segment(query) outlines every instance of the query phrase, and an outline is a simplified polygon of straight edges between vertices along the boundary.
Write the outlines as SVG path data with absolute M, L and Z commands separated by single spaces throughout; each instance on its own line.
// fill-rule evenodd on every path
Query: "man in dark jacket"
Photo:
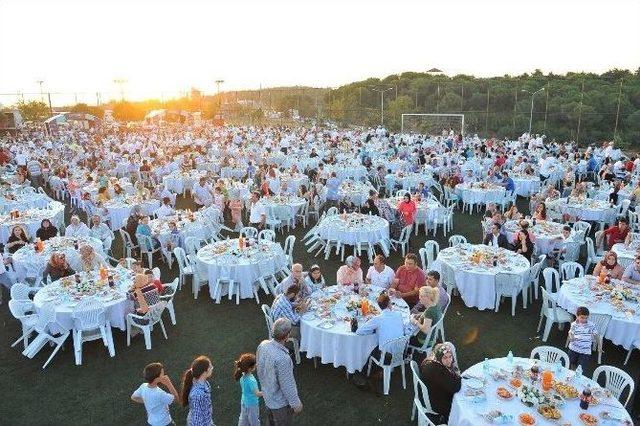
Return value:
M 508 248 L 508 241 L 505 235 L 501 234 L 501 225 L 498 223 L 494 223 L 492 226 L 491 232 L 485 236 L 484 241 L 483 239 L 483 244 L 488 245 L 497 246 L 503 248 Z

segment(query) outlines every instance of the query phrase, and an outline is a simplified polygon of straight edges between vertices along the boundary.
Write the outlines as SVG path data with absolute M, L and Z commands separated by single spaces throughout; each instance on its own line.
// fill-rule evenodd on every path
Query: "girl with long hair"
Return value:
M 211 394 L 211 386 L 208 380 L 211 376 L 213 371 L 213 367 L 209 358 L 205 356 L 199 356 L 192 362 L 191 367 L 183 374 L 180 398 L 182 406 L 189 408 L 187 419 L 188 426 L 209 426 L 213 425 Z
M 256 368 L 256 356 L 252 353 L 243 353 L 235 363 L 235 367 L 233 375 L 234 379 L 240 383 L 242 392 L 241 403 L 241 410 L 238 423 L 238 426 L 256 426 L 260 424 L 259 415 L 259 398 L 264 395 L 259 389 L 257 381 L 253 374 Z

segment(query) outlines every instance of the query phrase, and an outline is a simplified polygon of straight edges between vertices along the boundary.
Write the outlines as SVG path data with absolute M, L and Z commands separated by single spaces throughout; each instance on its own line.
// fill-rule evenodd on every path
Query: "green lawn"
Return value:
M 129 398 L 132 391 L 140 384 L 142 369 L 149 362 L 161 361 L 177 387 L 183 370 L 187 368 L 194 357 L 201 354 L 209 356 L 215 365 L 212 379 L 214 414 L 217 425 L 236 425 L 239 411 L 239 386 L 231 378 L 233 360 L 242 352 L 255 350 L 259 342 L 267 336 L 262 312 L 253 300 L 243 300 L 239 306 L 226 300 L 216 306 L 209 297 L 207 287 L 203 288 L 198 299 L 194 301 L 189 285 L 176 297 L 175 306 L 178 324 L 174 327 L 166 317 L 168 340 L 164 340 L 159 330 L 154 330 L 152 351 L 145 350 L 142 335 L 133 338 L 131 347 L 126 347 L 126 334 L 114 328 L 116 356 L 111 359 L 102 345 L 97 342 L 84 344 L 83 366 L 75 366 L 71 339 L 45 371 L 41 369 L 50 351 L 45 349 L 33 360 L 22 357 L 20 347 L 10 348 L 10 343 L 19 336 L 19 323 L 12 318 L 5 303 L 0 308 L 1 329 L 0 334 L 0 388 L 4 390 L 0 409 L 0 423 L 8 425 L 82 425 L 145 424 L 145 414 L 143 406 L 132 403 Z M 320 365 L 315 369 L 312 361 L 305 359 L 295 372 L 304 410 L 296 419 L 297 424 L 409 424 L 413 394 L 409 370 L 407 390 L 402 389 L 399 371 L 393 373 L 390 395 L 385 397 L 378 390 L 360 391 L 347 378 L 344 368 L 336 369 L 329 365 Z M 460 365 L 463 369 L 486 358 L 504 356 L 511 348 L 516 356 L 528 356 L 532 348 L 542 343 L 536 330 L 540 307 L 539 300 L 523 310 L 520 302 L 514 318 L 510 314 L 509 301 L 504 303 L 499 313 L 466 308 L 459 297 L 454 297 L 445 322 L 446 337 L 457 346 Z M 304 251 L 299 239 L 304 233 L 300 228 L 294 233 L 298 238 L 293 258 L 307 267 L 317 262 L 331 282 L 339 265 L 339 259 L 316 259 Z M 465 235 L 470 242 L 480 242 L 480 216 L 456 213 L 453 233 Z M 621 367 L 627 351 L 606 341 L 603 363 Z M 554 328 L 547 344 L 562 347 L 567 333 Z M 177 424 L 185 424 L 186 410 L 173 405 L 172 415 Z M 413 236 L 411 242 L 412 251 L 417 252 L 426 239 L 422 231 L 418 237 Z M 625 370 L 635 376 L 640 366 L 637 352 Z M 176 265 L 173 271 L 162 268 L 163 281 L 170 281 L 178 274 Z M 388 263 L 394 268 L 401 264 L 401 255 L 395 253 Z M 440 233 L 436 239 L 442 247 L 447 247 L 447 240 Z M 282 242 L 287 235 L 278 234 L 278 240 Z M 186 200 L 179 200 L 179 206 L 186 207 Z M 271 304 L 271 296 L 260 301 Z M 586 374 L 590 374 L 596 363 L 592 363 Z M 114 253 L 120 254 L 119 240 Z M 523 211 L 526 203 L 520 199 Z

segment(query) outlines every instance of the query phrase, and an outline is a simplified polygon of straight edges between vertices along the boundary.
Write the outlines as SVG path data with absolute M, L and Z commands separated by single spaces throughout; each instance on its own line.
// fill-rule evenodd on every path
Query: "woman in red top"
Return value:
M 397 208 L 401 215 L 406 226 L 413 224 L 415 216 L 417 209 L 415 202 L 411 198 L 410 194 L 404 194 L 404 199 L 398 204 Z

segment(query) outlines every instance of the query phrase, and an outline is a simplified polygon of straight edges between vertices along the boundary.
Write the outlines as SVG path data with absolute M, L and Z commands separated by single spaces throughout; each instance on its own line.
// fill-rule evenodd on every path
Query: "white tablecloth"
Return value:
M 125 318 L 127 313 L 133 311 L 133 302 L 127 298 L 126 293 L 133 283 L 133 276 L 130 271 L 123 268 L 117 268 L 114 270 L 118 275 L 115 288 L 117 295 L 115 299 L 111 299 L 110 296 L 103 298 L 99 297 L 105 307 L 111 326 L 126 331 L 126 323 Z M 53 303 L 56 307 L 56 319 L 59 324 L 69 330 L 73 328 L 73 324 L 72 313 L 74 308 L 78 303 L 80 299 L 76 300 L 68 296 L 66 291 L 61 290 L 60 279 L 46 286 L 37 292 L 34 298 L 34 304 L 37 310 L 41 309 L 45 303 Z M 95 272 L 91 275 L 96 278 L 99 274 Z
M 489 424 L 478 414 L 497 410 L 514 417 L 512 424 L 518 424 L 518 415 L 522 413 L 528 413 L 535 417 L 537 425 L 551 425 L 556 423 L 547 420 L 534 409 L 523 404 L 516 394 L 509 400 L 503 400 L 497 396 L 496 391 L 499 386 L 505 387 L 515 394 L 514 390 L 508 386 L 508 380 L 501 380 L 495 381 L 489 376 L 483 388 L 486 394 L 486 401 L 480 402 L 475 402 L 465 395 L 468 387 L 469 380 L 462 379 L 462 389 L 454 396 L 449 421 L 449 425 L 462 426 L 475 426 Z M 628 418 L 628 415 L 617 399 L 598 397 L 602 404 L 588 407 L 587 413 L 599 417 L 599 412 L 606 411 L 617 417 Z M 582 424 L 578 416 L 585 411 L 579 408 L 579 398 L 567 400 L 564 407 L 560 408 L 562 416 L 559 423 L 566 422 L 575 425 Z M 541 370 L 550 369 L 559 380 L 566 381 L 568 377 L 573 377 L 573 373 L 563 367 L 559 374 L 555 374 L 555 367 L 545 363 L 538 362 Z M 584 376 L 579 379 L 574 379 L 571 384 L 580 392 L 587 384 L 593 389 L 599 389 L 599 384 Z M 509 364 L 506 358 L 488 360 L 490 370 L 503 369 L 512 372 L 513 366 Z M 481 362 L 464 371 L 463 376 L 483 377 L 483 367 Z M 534 364 L 532 360 L 521 358 L 514 358 L 514 365 L 522 365 L 525 370 L 529 369 Z M 600 424 L 604 424 L 600 418 Z
M 540 180 L 538 176 L 523 177 L 517 176 L 510 176 L 514 182 L 515 186 L 515 190 L 516 194 L 525 197 L 529 197 L 533 193 L 539 192 L 540 188 Z
M 617 254 L 618 258 L 622 258 L 629 259 L 630 262 L 634 262 L 633 261 L 638 252 L 637 246 L 638 245 L 632 242 L 628 248 L 624 243 L 617 243 L 612 246 L 612 250 Z
M 561 198 L 551 202 L 546 202 L 549 208 L 549 204 L 557 209 L 563 214 L 569 214 L 570 216 L 574 216 L 584 221 L 603 221 L 610 223 L 614 220 L 616 211 L 615 207 L 611 207 L 607 201 L 588 199 L 581 201 L 571 198 L 568 202 L 568 198 Z
M 306 201 L 305 199 L 298 197 L 281 197 L 278 196 L 274 197 L 262 197 L 260 201 L 267 209 L 270 209 L 271 215 L 278 220 L 285 220 L 291 218 L 295 218 L 295 215 L 300 212 Z
M 24 211 L 31 209 L 43 209 L 47 207 L 52 200 L 48 195 L 40 193 L 22 193 L 18 194 L 12 194 L 13 200 L 5 197 L 0 197 L 0 212 L 9 212 L 13 210 Z
M 102 241 L 98 239 L 90 237 L 75 238 L 63 237 L 54 237 L 44 242 L 44 249 L 41 253 L 36 253 L 33 245 L 24 246 L 15 252 L 12 256 L 13 264 L 18 280 L 22 281 L 27 277 L 35 277 L 42 274 L 52 253 L 57 252 L 64 253 L 67 260 L 72 269 L 78 272 L 81 268 L 80 254 L 74 247 L 74 242 L 77 241 L 79 247 L 88 244 L 92 246 L 97 254 L 104 257 Z
M 142 214 L 149 215 L 153 214 L 160 206 L 160 201 L 151 199 L 137 203 L 129 202 L 125 200 L 120 200 L 114 199 L 105 203 L 105 206 L 108 210 L 111 228 L 113 230 L 117 230 L 125 225 L 132 208 L 136 205 L 140 205 L 141 207 Z
M 600 298 L 596 297 L 596 292 L 602 292 L 602 290 L 591 290 L 588 279 L 596 280 L 590 276 L 578 278 L 567 281 L 561 286 L 557 299 L 557 304 L 574 315 L 578 307 L 587 305 L 591 313 L 612 315 L 612 318 L 607 329 L 604 337 L 617 345 L 622 345 L 625 349 L 629 349 L 634 341 L 640 337 L 640 307 L 637 302 L 627 301 L 623 302 L 624 309 L 628 309 L 635 310 L 636 314 L 627 314 L 622 310 L 616 310 L 609 301 L 609 295 L 604 295 Z
M 455 190 L 464 202 L 472 204 L 477 204 L 500 203 L 505 195 L 505 188 L 498 186 L 492 186 L 485 188 L 478 187 L 478 183 L 471 185 L 463 183 L 456 185 Z
M 386 249 L 388 246 L 386 242 L 389 238 L 389 225 L 388 221 L 378 216 L 368 215 L 364 215 L 357 213 L 347 214 L 345 218 L 340 214 L 325 217 L 318 225 L 318 230 L 320 237 L 324 240 L 340 241 L 343 245 L 355 245 L 360 242 L 368 242 L 374 244 L 383 244 Z
M 201 277 L 208 279 L 210 295 L 214 298 L 213 292 L 216 281 L 224 268 L 228 268 L 228 275 L 235 281 L 240 283 L 240 298 L 253 298 L 253 284 L 261 277 L 265 276 L 265 272 L 272 274 L 287 264 L 287 258 L 281 246 L 277 243 L 261 241 L 259 245 L 244 251 L 238 251 L 238 239 L 231 239 L 207 245 L 199 250 L 196 257 Z M 216 253 L 216 248 L 224 245 L 228 246 L 227 252 L 234 252 L 234 263 L 227 265 L 221 265 L 220 260 L 221 256 Z M 251 254 L 247 258 L 245 254 Z M 223 291 L 223 295 L 227 293 Z
M 201 177 L 206 176 L 207 172 L 206 171 L 192 170 L 188 172 L 174 172 L 162 178 L 165 189 L 177 193 L 182 193 L 185 188 L 191 189 L 196 182 L 198 182 Z
M 350 323 L 340 318 L 336 318 L 335 310 L 329 318 L 317 318 L 315 314 L 308 316 L 304 314 L 300 324 L 301 341 L 300 349 L 308 358 L 319 357 L 323 364 L 331 364 L 335 367 L 345 367 L 349 374 L 361 370 L 366 363 L 370 354 L 378 344 L 378 338 L 376 334 L 364 335 L 357 335 L 351 332 Z M 354 294 L 350 287 L 346 288 L 342 286 L 327 287 L 322 291 L 314 293 L 313 299 L 344 291 L 346 293 Z M 409 314 L 409 308 L 404 300 L 393 298 L 394 304 L 393 308 L 401 311 L 406 322 L 408 322 Z M 383 290 L 376 287 L 371 287 L 369 299 L 375 306 L 375 298 Z M 335 325 L 327 330 L 318 326 L 329 319 L 335 321 Z
M 535 226 L 530 226 L 529 233 L 536 245 L 538 251 L 543 254 L 546 254 L 552 251 L 556 244 L 562 236 L 563 224 L 550 221 L 544 221 L 540 222 L 537 222 Z M 505 223 L 503 228 L 509 243 L 513 243 L 517 232 L 519 229 L 519 221 L 515 220 L 510 220 Z M 572 237 L 575 233 L 572 229 L 571 233 Z
M 454 281 L 463 300 L 467 307 L 476 307 L 481 310 L 495 308 L 496 291 L 495 286 L 495 278 L 497 273 L 519 274 L 526 278 L 530 265 L 528 260 L 523 256 L 507 250 L 499 249 L 498 252 L 506 256 L 507 262 L 496 267 L 491 266 L 487 267 L 471 265 L 467 260 L 474 250 L 491 250 L 493 249 L 483 245 L 462 244 L 458 246 L 441 250 L 433 265 L 433 269 L 439 271 L 443 276 L 445 283 Z
M 421 224 L 425 222 L 429 223 L 433 223 L 435 217 L 438 209 L 443 207 L 439 202 L 433 199 L 426 200 L 422 199 L 421 201 L 416 203 L 417 209 L 415 217 L 415 221 Z M 388 197 L 388 202 L 392 208 L 397 209 L 398 205 L 405 198 L 401 197 Z
M 344 197 L 346 197 L 352 201 L 355 205 L 360 206 L 364 204 L 369 196 L 369 191 L 375 188 L 367 184 L 359 182 L 348 181 L 342 183 L 338 191 L 338 195 L 341 200 Z
M 435 182 L 431 174 L 421 173 L 408 173 L 401 176 L 394 174 L 388 174 L 385 178 L 385 182 L 387 190 L 388 191 L 394 188 L 396 184 L 402 186 L 403 189 L 408 190 L 413 188 L 417 188 L 420 182 L 424 183 L 425 187 L 429 187 Z
M 64 224 L 64 213 L 65 205 L 59 202 L 53 200 L 46 209 L 32 209 L 22 212 L 20 217 L 16 219 L 10 219 L 8 214 L 0 215 L 0 242 L 6 243 L 10 235 L 11 230 L 14 226 L 19 225 L 23 226 L 31 238 L 35 238 L 36 231 L 40 228 L 42 220 L 49 219 L 59 230 Z
M 209 231 L 203 224 L 204 219 L 199 211 L 194 213 L 194 221 L 192 221 L 188 218 L 188 214 L 184 211 L 179 211 L 177 214 L 170 216 L 152 220 L 149 223 L 153 235 L 165 246 L 171 236 L 169 226 L 169 222 L 172 221 L 176 222 L 176 227 L 182 234 L 183 238 L 194 237 L 203 240 L 209 237 Z

